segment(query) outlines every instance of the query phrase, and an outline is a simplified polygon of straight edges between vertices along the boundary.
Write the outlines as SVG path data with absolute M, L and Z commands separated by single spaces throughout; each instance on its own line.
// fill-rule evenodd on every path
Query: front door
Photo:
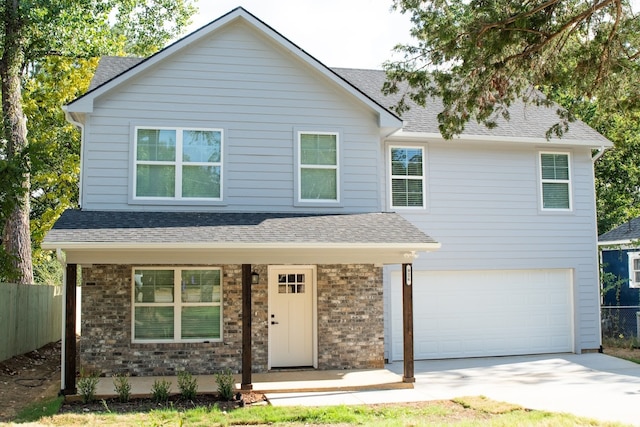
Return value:
M 284 267 L 270 266 L 269 271 L 269 318 L 270 364 L 271 368 L 314 366 L 314 324 L 313 301 L 315 278 L 315 269 L 311 267 L 304 267 L 290 266 Z

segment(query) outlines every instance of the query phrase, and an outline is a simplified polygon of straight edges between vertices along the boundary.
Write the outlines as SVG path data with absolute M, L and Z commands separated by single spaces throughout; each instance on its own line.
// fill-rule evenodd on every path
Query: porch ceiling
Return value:
M 88 264 L 125 264 L 134 263 L 157 264 L 207 264 L 218 263 L 281 264 L 358 263 L 395 264 L 412 261 L 411 253 L 437 250 L 441 245 L 396 213 L 372 213 L 329 215 L 264 213 L 141 212 L 67 210 L 46 237 L 42 245 L 43 249 L 59 249 L 65 251 L 67 263 Z

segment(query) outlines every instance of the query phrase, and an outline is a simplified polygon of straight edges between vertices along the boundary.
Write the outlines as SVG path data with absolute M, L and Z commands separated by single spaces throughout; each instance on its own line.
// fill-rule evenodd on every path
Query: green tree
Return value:
M 408 98 L 421 106 L 427 97 L 436 96 L 443 100 L 443 109 L 439 116 L 440 131 L 445 138 L 461 133 L 469 120 L 475 120 L 490 127 L 496 126 L 496 118 L 509 116 L 508 108 L 517 98 L 529 103 L 551 105 L 551 101 L 535 89 L 542 87 L 570 88 L 576 100 L 598 100 L 598 108 L 603 113 L 638 110 L 640 102 L 640 20 L 633 12 L 629 0 L 480 0 L 463 1 L 437 0 L 394 0 L 394 8 L 411 15 L 413 43 L 395 48 L 404 55 L 402 60 L 386 63 L 388 79 L 383 90 L 388 93 L 402 92 L 402 98 L 396 107 L 399 112 L 406 110 Z M 559 110 L 559 122 L 547 133 L 561 136 L 576 116 L 571 104 Z
M 599 235 L 620 225 L 629 220 L 640 216 L 640 112 L 630 112 L 625 114 L 614 114 L 608 115 L 608 123 L 598 130 L 615 143 L 615 147 L 604 154 L 595 165 L 598 229 Z
M 75 185 L 79 171 L 79 138 L 72 126 L 65 124 L 60 106 L 86 89 L 96 57 L 105 54 L 133 54 L 148 55 L 182 32 L 195 10 L 191 0 L 6 0 L 0 4 L 0 70 L 3 118 L 0 145 L 0 194 L 1 198 L 0 221 L 3 230 L 0 257 L 1 279 L 24 283 L 33 282 L 33 275 L 30 227 L 31 195 L 34 207 L 33 220 L 37 227 L 34 236 L 36 243 L 63 209 L 77 203 Z
M 640 215 L 640 111 L 629 110 L 625 111 L 613 112 L 601 109 L 598 100 L 577 99 L 572 88 L 557 88 L 543 88 L 544 92 L 561 105 L 572 109 L 577 117 L 595 129 L 614 143 L 614 148 L 606 151 L 595 164 L 595 182 L 598 225 L 598 233 L 602 234 Z

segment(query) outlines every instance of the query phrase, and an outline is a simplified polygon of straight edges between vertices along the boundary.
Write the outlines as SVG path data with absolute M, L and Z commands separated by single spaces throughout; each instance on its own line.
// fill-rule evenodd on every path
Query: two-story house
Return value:
M 598 273 L 592 152 L 612 144 L 582 122 L 573 123 L 563 139 L 546 140 L 545 131 L 558 120 L 553 108 L 514 106 L 510 120 L 491 130 L 471 123 L 458 139 L 444 141 L 437 130 L 438 103 L 413 108 L 401 118 L 391 111 L 396 99 L 381 95 L 383 71 L 330 69 L 243 8 L 238 8 L 146 59 L 103 57 L 89 92 L 64 107 L 68 119 L 82 130 L 81 209 L 64 212 L 42 245 L 66 253 L 68 306 L 72 305 L 76 265 L 82 265 L 82 332 L 79 357 L 83 366 L 107 374 L 129 372 L 139 375 L 171 374 L 184 369 L 200 374 L 224 369 L 262 371 L 285 367 L 328 369 L 373 368 L 408 356 L 420 359 L 588 351 L 600 348 Z M 412 334 L 402 319 L 412 317 Z

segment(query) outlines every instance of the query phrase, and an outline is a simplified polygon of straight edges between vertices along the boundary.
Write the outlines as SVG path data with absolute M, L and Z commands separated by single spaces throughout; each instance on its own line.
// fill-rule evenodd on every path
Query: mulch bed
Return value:
M 222 411 L 229 411 L 243 407 L 267 403 L 265 396 L 259 393 L 246 392 L 237 394 L 234 400 L 228 401 L 222 400 L 215 394 L 205 394 L 196 396 L 196 398 L 189 400 L 183 398 L 179 395 L 174 395 L 170 396 L 168 401 L 164 402 L 157 402 L 150 398 L 133 398 L 126 402 L 120 402 L 117 398 L 101 399 L 91 403 L 84 403 L 80 400 L 71 400 L 65 401 L 58 413 L 96 413 L 107 412 L 116 413 L 147 412 L 160 409 L 171 409 L 183 411 L 199 407 L 203 407 L 209 409 L 216 407 Z

